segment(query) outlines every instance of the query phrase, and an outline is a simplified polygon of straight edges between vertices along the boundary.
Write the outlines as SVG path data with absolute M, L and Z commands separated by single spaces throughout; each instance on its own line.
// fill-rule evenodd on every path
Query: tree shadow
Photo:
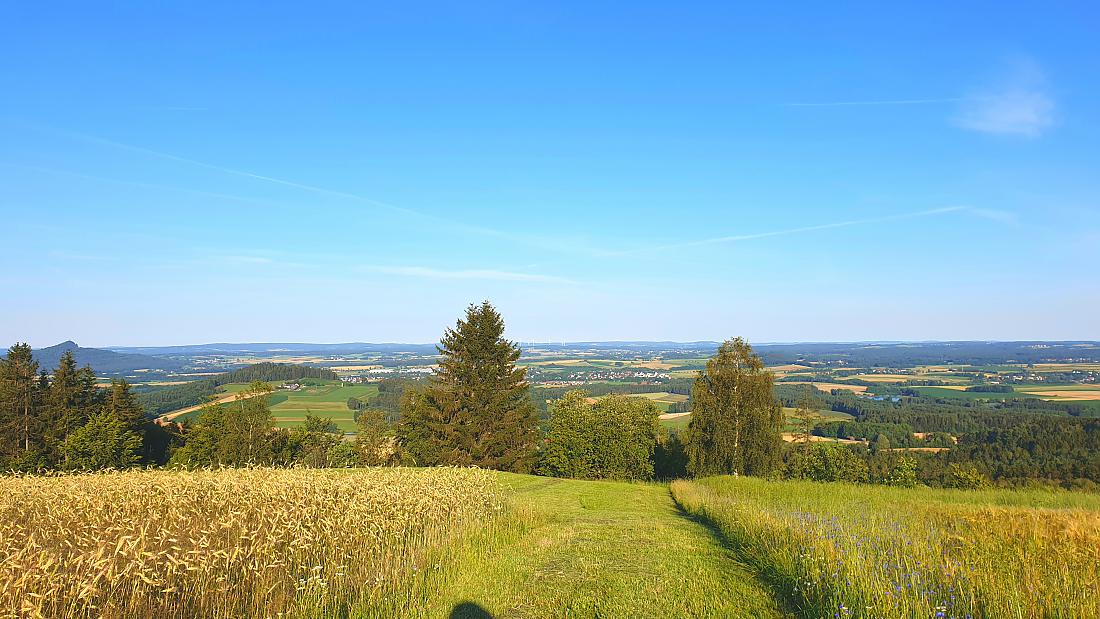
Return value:
M 459 604 L 454 607 L 449 615 L 449 619 L 494 619 L 493 615 L 477 604 L 472 602 L 467 601 Z
M 757 579 L 765 585 L 776 601 L 780 611 L 788 616 L 795 617 L 805 616 L 799 610 L 801 606 L 797 597 L 790 593 L 789 581 L 774 569 L 757 561 L 747 552 L 743 546 L 727 536 L 715 522 L 707 517 L 690 513 L 673 497 L 673 502 L 680 518 L 687 520 L 705 529 L 714 541 L 729 553 L 731 559 L 735 560 L 750 570 Z

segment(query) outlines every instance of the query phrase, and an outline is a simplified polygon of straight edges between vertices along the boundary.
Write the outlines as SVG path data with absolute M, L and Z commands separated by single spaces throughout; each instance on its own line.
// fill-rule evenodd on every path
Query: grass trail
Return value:
M 459 563 L 446 570 L 425 600 L 425 615 L 432 617 L 486 617 L 477 607 L 496 617 L 782 617 L 769 590 L 713 536 L 711 530 L 684 516 L 672 501 L 666 485 L 568 480 L 501 474 L 500 481 L 514 490 L 515 521 L 496 527 L 490 538 L 472 541 Z M 461 607 L 475 612 L 451 611 Z M 460 607 L 464 601 L 478 606 Z

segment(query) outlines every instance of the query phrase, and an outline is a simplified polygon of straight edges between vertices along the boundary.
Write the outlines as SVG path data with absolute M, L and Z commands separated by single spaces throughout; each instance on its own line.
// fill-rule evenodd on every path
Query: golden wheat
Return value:
M 416 603 L 415 586 L 433 566 L 432 556 L 462 534 L 491 521 L 503 508 L 503 494 L 490 473 L 468 469 L 408 469 L 298 470 L 256 468 L 196 471 L 145 471 L 37 477 L 0 477 L 0 617 L 208 617 L 393 615 Z

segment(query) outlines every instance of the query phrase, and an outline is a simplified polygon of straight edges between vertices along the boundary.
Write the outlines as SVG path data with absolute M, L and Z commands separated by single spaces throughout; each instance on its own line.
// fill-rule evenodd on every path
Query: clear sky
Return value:
M 1100 10 L 1095 3 L 802 3 L 734 8 L 731 3 L 254 3 L 248 2 L 9 2 L 0 24 L 0 342 L 45 346 L 70 338 L 86 346 L 263 341 L 434 341 L 469 303 L 489 298 L 504 312 L 511 338 L 522 340 L 716 340 L 739 334 L 755 341 L 1010 339 L 1100 339 Z

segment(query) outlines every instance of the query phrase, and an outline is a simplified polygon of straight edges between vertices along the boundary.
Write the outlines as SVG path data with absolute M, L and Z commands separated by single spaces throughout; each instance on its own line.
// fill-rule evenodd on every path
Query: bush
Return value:
M 629 479 L 651 479 L 654 475 L 653 457 L 660 431 L 658 421 L 659 411 L 653 403 L 642 399 L 622 396 L 610 396 L 591 402 L 586 391 L 575 390 L 568 393 L 551 408 L 550 426 L 538 468 L 539 473 L 551 476 L 587 479 L 604 478 Z
M 868 466 L 863 460 L 849 449 L 832 445 L 807 445 L 788 452 L 787 477 L 793 479 L 806 479 L 816 481 L 829 481 L 866 482 L 868 478 Z

